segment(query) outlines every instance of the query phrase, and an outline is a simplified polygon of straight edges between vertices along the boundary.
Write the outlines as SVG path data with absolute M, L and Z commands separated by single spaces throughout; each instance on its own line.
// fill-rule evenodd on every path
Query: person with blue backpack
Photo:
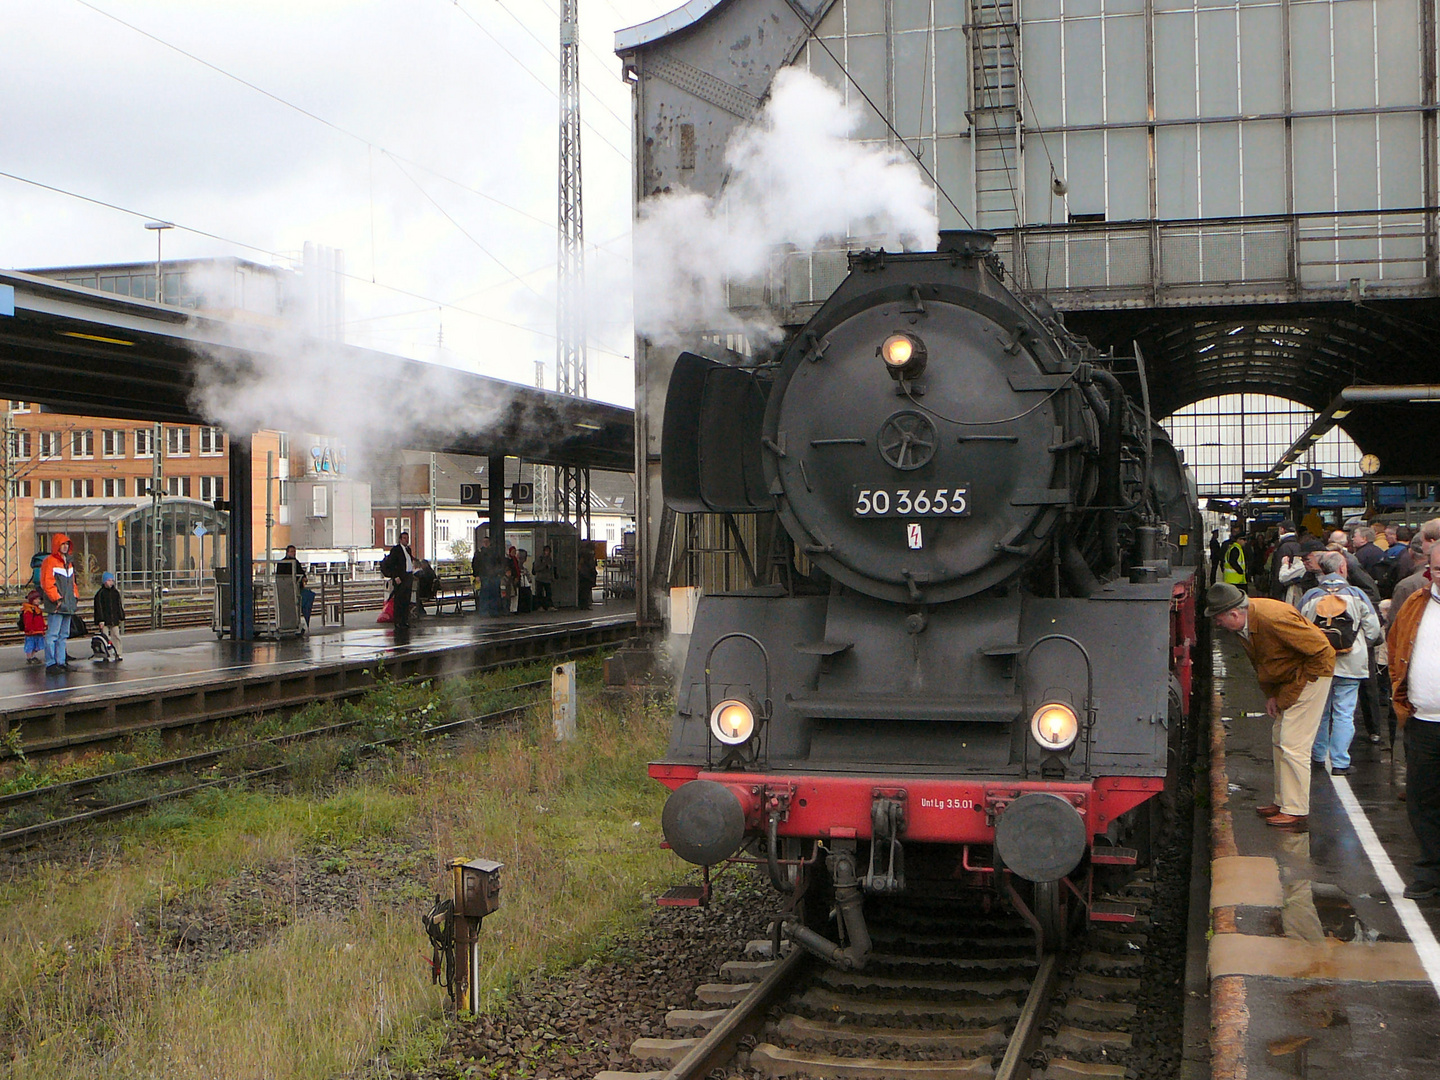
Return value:
M 1344 552 L 1326 551 L 1318 555 L 1319 583 L 1302 597 L 1299 607 L 1301 615 L 1320 629 L 1335 651 L 1335 668 L 1329 694 L 1311 752 L 1312 765 L 1324 768 L 1328 762 L 1332 774 L 1346 775 L 1351 772 L 1350 747 L 1355 734 L 1355 714 L 1361 682 L 1369 676 L 1369 648 L 1384 640 L 1379 614 L 1364 591 L 1348 583 L 1348 567 Z

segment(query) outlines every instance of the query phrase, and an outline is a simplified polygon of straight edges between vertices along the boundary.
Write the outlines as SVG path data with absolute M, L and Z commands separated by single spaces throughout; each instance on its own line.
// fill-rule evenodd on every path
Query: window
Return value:
M 94 498 L 96 487 L 94 479 L 71 479 L 71 498 Z
M 32 480 L 24 479 L 26 480 L 11 480 L 11 497 L 32 497 Z
M 212 502 L 224 498 L 224 477 L 202 477 L 200 483 L 201 499 L 208 502 Z
M 102 492 L 105 497 L 110 498 L 121 498 L 125 497 L 126 491 L 126 482 L 125 478 L 108 478 L 103 480 L 102 485 Z
M 199 432 L 199 453 L 204 456 L 217 456 L 224 454 L 224 434 L 222 429 L 217 427 L 200 427 Z
M 39 432 L 39 443 L 40 449 L 39 456 L 41 460 L 59 459 L 61 455 L 60 444 L 60 432 Z
M 125 456 L 125 431 L 121 429 L 107 429 L 102 432 L 102 455 L 107 458 L 119 458 Z
M 397 519 L 392 517 L 386 517 L 384 520 L 384 543 L 386 547 L 392 547 L 398 542 Z
M 191 429 L 187 427 L 166 427 L 166 456 L 188 456 L 190 452 L 191 440 Z
M 153 448 L 154 442 L 153 429 L 139 429 L 134 432 L 134 457 L 139 458 L 153 457 Z
M 94 430 L 75 430 L 71 432 L 71 459 L 93 459 L 95 450 Z
M 56 480 L 40 480 L 38 498 L 45 499 L 53 499 L 61 497 L 60 488 L 60 482 L 57 478 Z
M 166 494 L 175 497 L 190 497 L 192 489 L 191 477 L 186 476 L 171 476 L 166 479 Z
M 450 524 L 448 520 L 442 520 L 437 522 L 437 544 L 448 543 L 450 539 Z
M 277 456 L 281 459 L 288 459 L 290 455 L 290 438 L 288 432 L 278 432 L 278 449 Z
M 400 531 L 403 533 L 407 533 L 411 531 L 411 519 L 407 517 L 402 517 L 400 521 Z
M 323 484 L 316 484 L 312 490 L 312 516 L 317 518 L 328 517 L 328 487 Z
M 31 457 L 33 446 L 32 433 L 27 431 L 11 431 L 9 452 L 11 457 L 18 460 L 25 460 Z
M 135 479 L 135 495 L 138 497 L 147 497 L 151 495 L 152 491 L 152 479 L 144 477 L 140 477 Z
M 23 401 L 12 401 L 10 403 L 10 411 L 14 413 L 24 413 L 30 411 L 30 403 Z

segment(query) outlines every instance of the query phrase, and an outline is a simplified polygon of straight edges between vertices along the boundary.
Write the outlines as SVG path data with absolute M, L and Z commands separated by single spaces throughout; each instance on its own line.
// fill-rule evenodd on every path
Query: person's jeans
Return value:
M 67 647 L 71 618 L 70 614 L 55 613 L 47 615 L 47 628 L 45 638 L 45 661 L 47 667 L 65 664 L 68 658 Z
M 1420 847 L 1420 856 L 1414 863 L 1414 884 L 1440 887 L 1440 722 L 1421 721 L 1412 717 L 1404 726 L 1404 740 L 1406 768 L 1407 815 Z
M 1350 767 L 1350 748 L 1355 732 L 1354 720 L 1361 680 L 1337 676 L 1333 678 L 1330 692 L 1312 749 L 1312 762 L 1324 766 L 1327 752 L 1332 770 Z

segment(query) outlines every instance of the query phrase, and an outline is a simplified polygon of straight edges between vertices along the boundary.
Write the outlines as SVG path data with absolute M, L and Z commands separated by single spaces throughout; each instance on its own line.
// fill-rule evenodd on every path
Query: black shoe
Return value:
M 1408 886 L 1404 889 L 1403 896 L 1408 899 L 1416 900 L 1432 898 L 1440 894 L 1440 886 L 1417 883 Z
M 65 669 L 59 665 L 47 665 L 44 672 L 48 675 L 56 675 L 61 673 Z
M 1332 768 L 1331 775 L 1347 776 L 1352 774 L 1354 770 L 1352 765 L 1341 768 Z

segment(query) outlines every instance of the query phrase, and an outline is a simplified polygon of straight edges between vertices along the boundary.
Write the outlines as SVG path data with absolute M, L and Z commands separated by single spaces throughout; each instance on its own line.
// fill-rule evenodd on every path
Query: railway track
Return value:
M 1125 1080 L 1133 1020 L 1146 940 L 1146 916 L 1122 931 L 1098 930 L 1037 961 L 1030 932 L 1019 919 L 962 912 L 937 906 L 892 909 L 872 930 L 876 952 L 861 973 L 824 966 L 796 949 L 772 959 L 770 941 L 751 941 L 743 958 L 724 964 L 719 981 L 697 987 L 694 1009 L 671 1010 L 665 1022 L 676 1038 L 635 1040 L 630 1056 L 660 1068 L 649 1072 L 601 1072 L 595 1080 L 693 1080 L 718 1076 L 807 1077 L 829 1080 L 1024 1080 Z M 1138 879 L 1120 899 L 1147 907 L 1149 883 Z
M 356 720 L 220 747 L 206 751 L 0 796 L 0 851 L 28 846 L 80 825 L 127 814 L 216 787 L 280 777 L 291 769 L 289 761 L 214 775 L 214 770 L 228 759 L 241 760 L 268 753 L 279 757 L 287 746 L 318 739 L 341 737 L 371 721 Z M 356 756 L 363 756 L 403 742 L 442 737 L 473 726 L 494 727 L 513 721 L 529 709 L 548 704 L 548 678 L 475 691 L 461 700 L 525 692 L 535 696 L 484 713 L 426 726 L 413 732 L 366 741 L 355 746 Z M 144 781 L 180 780 L 178 784 L 149 791 L 139 798 L 108 799 L 103 793 Z M 12 827 L 7 823 L 29 816 L 26 809 L 44 806 L 49 813 L 40 820 Z

